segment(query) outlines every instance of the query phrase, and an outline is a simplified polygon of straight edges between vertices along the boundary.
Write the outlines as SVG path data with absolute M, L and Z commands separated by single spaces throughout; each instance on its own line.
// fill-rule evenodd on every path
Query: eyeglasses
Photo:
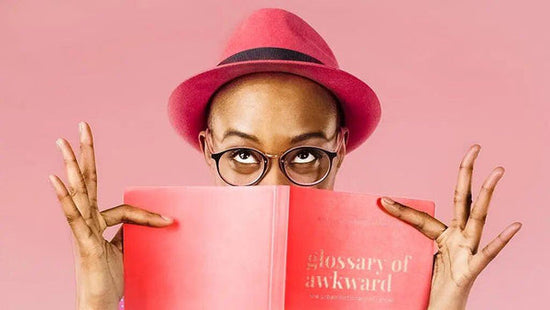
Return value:
M 247 186 L 256 184 L 264 177 L 273 158 L 278 158 L 278 163 L 280 168 L 283 173 L 292 183 L 302 186 L 313 186 L 323 181 L 328 175 L 332 167 L 332 162 L 344 141 L 343 136 L 343 128 L 339 128 L 338 143 L 336 149 L 332 151 L 316 146 L 301 146 L 293 147 L 285 151 L 281 154 L 268 154 L 254 148 L 248 147 L 234 147 L 215 153 L 214 152 L 208 140 L 209 130 L 207 127 L 207 133 L 206 144 L 211 154 L 211 158 L 215 160 L 218 174 L 227 184 L 235 186 Z

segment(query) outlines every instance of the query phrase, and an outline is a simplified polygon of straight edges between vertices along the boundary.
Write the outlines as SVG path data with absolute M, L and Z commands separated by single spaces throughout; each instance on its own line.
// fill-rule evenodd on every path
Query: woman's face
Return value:
M 208 118 L 209 131 L 200 131 L 199 138 L 202 150 L 216 185 L 229 185 L 218 175 L 215 162 L 211 157 L 211 153 L 205 143 L 206 135 L 210 135 L 209 139 L 214 153 L 233 147 L 251 147 L 268 154 L 280 154 L 292 147 L 304 145 L 321 147 L 331 151 L 335 150 L 338 142 L 339 118 L 335 101 L 327 90 L 311 80 L 292 74 L 277 72 L 262 72 L 239 77 L 227 84 L 217 92 L 212 101 Z M 312 187 L 327 189 L 333 189 L 335 177 L 344 157 L 348 133 L 344 129 L 343 143 L 332 163 L 332 169 L 324 180 Z M 283 173 L 274 157 L 264 177 L 255 185 L 289 185 L 293 184 Z

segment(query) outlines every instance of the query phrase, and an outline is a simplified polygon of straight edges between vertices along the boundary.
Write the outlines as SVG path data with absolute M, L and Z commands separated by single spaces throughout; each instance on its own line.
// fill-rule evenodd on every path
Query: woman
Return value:
M 174 92 L 170 100 L 171 121 L 179 133 L 203 153 L 216 185 L 260 185 L 275 184 L 307 186 L 332 190 L 339 169 L 346 154 L 362 143 L 374 129 L 379 118 L 378 102 L 369 88 L 339 70 L 330 50 L 318 53 L 317 48 L 329 48 L 318 41 L 307 54 L 307 48 L 295 50 L 295 42 L 320 40 L 319 36 L 293 14 L 279 9 L 263 9 L 250 16 L 231 42 L 221 65 L 184 82 Z M 57 140 L 66 166 L 68 181 L 66 186 L 57 176 L 50 175 L 50 179 L 74 235 L 78 309 L 116 309 L 123 292 L 122 230 L 109 242 L 101 235 L 105 228 L 122 222 L 163 228 L 172 223 L 172 219 L 125 204 L 100 212 L 97 205 L 97 178 L 91 128 L 86 122 L 80 122 L 80 157 L 78 162 L 69 143 L 64 139 Z M 494 258 L 521 227 L 517 222 L 510 225 L 480 251 L 479 244 L 491 196 L 505 169 L 497 166 L 485 180 L 477 198 L 472 205 L 471 182 L 474 162 L 481 148 L 477 144 L 470 147 L 460 163 L 457 183 L 454 195 L 454 216 L 448 225 L 428 215 L 384 197 L 382 204 L 390 214 L 410 224 L 437 243 L 439 251 L 435 255 L 429 309 L 465 309 L 467 298 L 474 281 L 487 264 Z M 263 41 L 254 46 L 262 47 L 235 49 L 237 38 L 258 38 L 241 32 L 272 29 L 266 40 L 285 41 L 276 36 L 293 36 L 298 23 L 300 40 L 288 40 L 288 47 L 275 49 Z M 288 170 L 286 162 L 309 163 L 319 161 L 317 174 L 305 176 Z M 320 150 L 336 153 L 336 157 L 326 159 Z M 332 165 L 321 165 L 325 160 L 333 160 Z M 281 27 L 291 27 L 286 35 Z M 219 74 L 223 69 L 234 74 Z M 248 173 L 235 170 L 237 165 Z M 350 83 L 357 83 L 353 89 L 349 89 Z M 274 64 L 282 66 L 268 68 Z

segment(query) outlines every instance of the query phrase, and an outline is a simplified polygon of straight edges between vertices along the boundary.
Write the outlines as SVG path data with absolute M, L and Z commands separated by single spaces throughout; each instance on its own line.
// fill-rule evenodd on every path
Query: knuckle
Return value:
M 465 200 L 462 196 L 455 195 L 453 199 L 453 201 L 455 204 L 460 203 L 466 202 L 466 198 Z
M 404 211 L 406 208 L 405 206 L 400 203 L 396 201 L 395 201 L 393 205 L 394 208 L 400 212 Z
M 122 210 L 122 212 L 129 212 L 134 209 L 134 207 L 128 204 L 123 204 L 116 207 L 117 208 L 118 208 Z
M 157 218 L 161 217 L 161 215 L 157 213 L 148 211 L 145 211 L 148 217 L 151 218 Z
M 454 195 L 453 201 L 455 204 L 458 203 L 471 203 L 472 201 L 472 197 L 471 192 L 465 193 L 462 192 L 458 190 L 455 190 Z
M 67 189 L 69 196 L 73 198 L 79 194 L 87 194 L 87 190 L 82 186 L 76 186 L 76 187 L 69 185 L 68 184 Z
M 120 206 L 121 210 L 122 210 L 121 215 L 121 221 L 126 223 L 127 222 L 138 222 L 142 224 L 140 225 L 154 226 L 155 219 L 161 215 L 156 214 L 156 213 L 133 206 L 125 204 Z
M 124 213 L 121 213 L 120 220 L 121 223 L 128 223 L 130 220 L 130 218 L 129 218 L 127 213 L 126 212 L 122 212 Z
M 145 225 L 150 226 L 155 226 L 154 222 L 157 217 L 157 215 L 153 213 L 147 211 L 143 211 L 144 221 Z
M 72 214 L 66 214 L 65 217 L 66 217 L 66 221 L 72 226 L 77 220 L 78 219 L 78 215 Z
M 97 182 L 97 173 L 94 171 L 90 169 L 84 169 L 82 172 L 82 174 L 83 178 L 90 181 Z
M 76 158 L 75 158 L 72 156 L 71 156 L 67 158 L 64 158 L 64 163 L 68 166 L 72 165 L 77 164 Z
M 93 148 L 94 146 L 93 140 L 89 139 L 85 139 L 87 140 L 83 142 L 81 142 L 81 148 L 84 147 Z
M 68 191 L 58 196 L 59 200 L 62 204 L 70 204 L 72 202 L 72 198 L 69 192 Z
M 491 251 L 490 251 L 488 247 L 484 247 L 481 252 L 482 252 L 484 256 L 490 259 L 494 258 L 496 255 Z
M 488 186 L 484 184 L 483 186 L 482 184 L 481 190 L 488 194 L 492 194 L 494 190 L 494 187 L 490 186 Z
M 74 198 L 77 192 L 75 188 L 73 186 L 69 185 L 68 184 L 67 189 L 68 195 L 72 198 Z
M 487 218 L 487 214 L 474 214 L 469 218 L 475 221 L 477 221 L 483 224 L 485 223 Z
M 462 230 L 464 230 L 465 226 L 464 220 L 460 220 L 457 218 L 453 218 L 451 221 L 451 226 L 457 227 L 461 229 Z
M 81 186 L 76 187 L 77 194 L 78 193 L 83 195 L 87 195 L 87 190 L 84 184 L 83 182 Z
M 473 165 L 469 164 L 465 164 L 464 162 L 461 162 L 459 166 L 459 170 L 463 170 L 471 172 L 472 170 L 473 172 Z
M 97 172 L 93 171 L 88 174 L 88 179 L 94 182 L 97 182 Z
M 398 212 L 393 214 L 395 215 L 394 216 L 397 218 L 402 219 L 404 216 L 402 212 Z
M 121 217 L 121 221 L 125 223 L 129 222 L 133 221 L 131 220 L 137 216 L 136 211 L 130 206 L 125 205 L 125 206 L 122 207 Z
M 419 230 L 422 230 L 425 226 L 427 217 L 427 213 L 423 212 L 422 213 L 418 222 L 416 222 L 414 226 Z

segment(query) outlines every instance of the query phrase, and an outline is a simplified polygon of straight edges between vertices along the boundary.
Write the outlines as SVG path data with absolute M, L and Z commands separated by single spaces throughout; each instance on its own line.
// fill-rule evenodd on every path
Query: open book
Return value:
M 124 248 L 125 308 L 130 310 L 153 309 L 159 310 L 190 309 L 215 310 L 223 309 L 256 310 L 309 309 L 427 309 L 430 291 L 435 243 L 408 224 L 386 213 L 377 201 L 380 196 L 281 185 L 261 185 L 248 187 L 208 186 L 128 187 L 123 195 L 125 203 L 173 217 L 176 223 L 165 228 L 154 228 L 123 223 Z M 434 216 L 434 203 L 428 200 L 408 199 L 389 196 L 397 201 Z

